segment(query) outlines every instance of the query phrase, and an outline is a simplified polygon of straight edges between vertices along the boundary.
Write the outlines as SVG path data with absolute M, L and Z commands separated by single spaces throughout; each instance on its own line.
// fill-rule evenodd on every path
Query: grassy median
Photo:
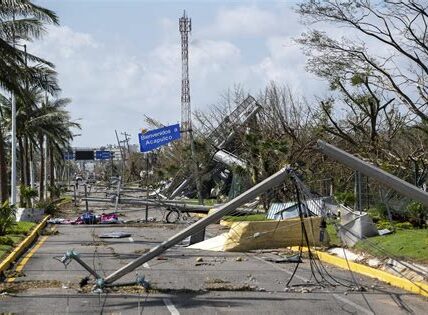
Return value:
M 6 234 L 0 237 L 0 261 L 4 259 L 7 254 L 13 250 L 13 248 L 17 246 L 31 231 L 36 225 L 36 223 L 30 222 L 18 222 L 6 230 Z
M 363 251 L 377 257 L 386 257 L 393 256 L 405 260 L 424 263 L 428 263 L 428 229 L 410 229 L 408 230 L 398 230 L 392 234 L 381 236 L 372 237 L 366 240 L 361 241 L 356 244 L 355 248 Z

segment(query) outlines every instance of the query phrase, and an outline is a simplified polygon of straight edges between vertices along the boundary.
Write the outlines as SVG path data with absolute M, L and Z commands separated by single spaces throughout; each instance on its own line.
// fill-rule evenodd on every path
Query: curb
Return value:
M 392 286 L 400 288 L 410 292 L 418 294 L 423 296 L 428 297 L 428 285 L 420 282 L 412 281 L 408 279 L 399 277 L 385 271 L 376 269 L 368 266 L 350 261 L 343 258 L 339 257 L 316 250 L 314 251 L 320 260 L 340 268 L 350 270 L 357 273 L 373 278 L 377 279 L 386 283 Z M 298 247 L 292 247 L 293 250 L 298 250 Z
M 0 275 L 12 265 L 28 248 L 39 235 L 40 231 L 46 226 L 47 220 L 51 217 L 48 215 L 41 221 L 21 243 L 16 247 L 14 249 L 0 264 Z

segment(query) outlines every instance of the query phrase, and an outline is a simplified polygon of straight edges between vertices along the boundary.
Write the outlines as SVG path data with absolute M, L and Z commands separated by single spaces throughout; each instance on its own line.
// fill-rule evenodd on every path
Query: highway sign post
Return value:
M 74 160 L 75 158 L 74 152 L 64 152 L 64 160 Z
M 110 151 L 109 151 L 100 150 L 95 152 L 95 158 L 98 160 L 110 160 L 112 156 L 112 152 Z
M 180 138 L 180 128 L 179 124 L 175 124 L 157 129 L 151 130 L 144 133 L 139 133 L 140 152 L 148 152 L 160 147 Z
M 149 159 L 148 152 L 160 147 L 180 138 L 180 128 L 179 124 L 174 124 L 176 125 L 172 125 L 148 131 L 144 132 L 146 130 L 142 129 L 142 133 L 139 133 L 140 152 L 146 153 L 146 194 L 147 200 L 149 196 L 148 179 L 148 173 Z M 145 221 L 148 222 L 148 205 L 146 205 Z

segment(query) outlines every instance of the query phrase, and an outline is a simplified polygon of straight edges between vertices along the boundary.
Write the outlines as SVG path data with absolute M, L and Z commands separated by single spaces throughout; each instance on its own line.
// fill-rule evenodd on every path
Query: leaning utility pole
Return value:
M 202 192 L 198 164 L 196 160 L 195 146 L 193 136 L 191 114 L 190 91 L 189 73 L 188 48 L 188 42 L 189 34 L 191 31 L 191 20 L 186 16 L 186 12 L 184 10 L 183 16 L 179 20 L 179 30 L 181 34 L 182 70 L 181 104 L 181 130 L 185 142 L 190 142 L 192 163 L 193 164 L 196 181 L 196 185 L 199 203 L 203 204 Z
M 124 135 L 125 139 L 124 141 L 125 141 L 127 147 L 128 155 L 129 157 L 130 155 L 130 148 L 129 146 L 130 134 L 127 134 L 127 132 L 123 132 L 120 134 Z

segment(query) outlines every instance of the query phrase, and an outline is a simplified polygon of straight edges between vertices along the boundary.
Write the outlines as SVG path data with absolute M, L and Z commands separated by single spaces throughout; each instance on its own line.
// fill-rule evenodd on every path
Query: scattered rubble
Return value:
M 11 270 L 7 270 L 3 272 L 5 273 L 4 274 L 6 278 L 13 278 L 24 277 L 27 275 L 22 271 Z
M 51 227 L 47 228 L 41 231 L 41 235 L 50 236 L 54 235 L 58 235 L 59 233 L 59 231 L 54 227 Z
M 63 285 L 60 281 L 56 280 L 31 280 L 33 281 L 28 281 L 10 282 L 0 283 L 0 293 L 6 292 L 9 293 L 17 293 L 30 289 L 56 288 L 62 288 L 62 284 Z

